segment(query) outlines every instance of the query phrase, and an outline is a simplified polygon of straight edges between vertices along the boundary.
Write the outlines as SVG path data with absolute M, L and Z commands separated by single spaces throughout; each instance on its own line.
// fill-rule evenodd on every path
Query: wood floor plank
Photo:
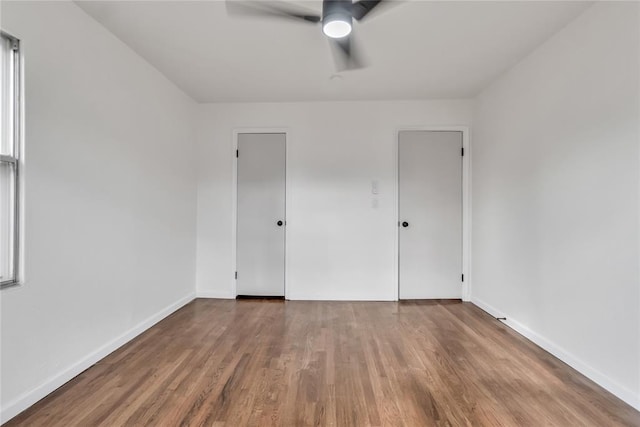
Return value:
M 471 304 L 447 301 L 379 302 L 319 302 L 246 300 L 238 301 L 197 299 L 78 376 L 6 424 L 12 426 L 400 426 L 640 426 L 640 414 L 585 377 Z

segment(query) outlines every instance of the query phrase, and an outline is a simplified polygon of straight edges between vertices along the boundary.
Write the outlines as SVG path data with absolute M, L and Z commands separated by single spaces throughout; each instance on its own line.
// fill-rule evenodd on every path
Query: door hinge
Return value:
M 464 274 L 462 274 L 461 277 L 461 281 L 464 282 Z
M 235 276 L 236 281 L 238 277 L 238 273 L 236 270 L 235 275 Z
M 464 147 L 462 147 L 461 150 L 461 156 L 464 156 Z
M 236 158 L 240 157 L 239 156 L 239 150 L 236 150 Z

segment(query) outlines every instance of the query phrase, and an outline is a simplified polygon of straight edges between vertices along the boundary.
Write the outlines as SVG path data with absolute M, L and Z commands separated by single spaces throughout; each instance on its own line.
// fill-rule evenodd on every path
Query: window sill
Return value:
M 4 282 L 0 283 L 0 290 L 2 290 L 8 288 L 16 287 L 21 285 L 22 283 L 19 281 L 6 281 L 8 282 Z

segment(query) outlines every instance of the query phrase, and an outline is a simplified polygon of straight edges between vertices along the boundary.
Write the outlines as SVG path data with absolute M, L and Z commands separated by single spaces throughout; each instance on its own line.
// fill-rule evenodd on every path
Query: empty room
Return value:
M 640 426 L 640 1 L 157 0 L 43 1 L 0 1 L 0 425 L 5 426 L 508 426 Z

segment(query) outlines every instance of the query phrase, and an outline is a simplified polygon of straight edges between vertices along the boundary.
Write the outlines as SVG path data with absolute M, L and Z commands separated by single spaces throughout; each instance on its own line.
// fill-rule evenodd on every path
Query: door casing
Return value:
M 232 186 L 232 267 L 229 275 L 230 279 L 230 297 L 234 299 L 237 295 L 236 277 L 237 265 L 237 219 L 238 159 L 235 154 L 238 149 L 238 135 L 248 133 L 253 134 L 276 133 L 285 134 L 285 219 L 286 227 L 290 226 L 290 221 L 287 217 L 290 210 L 290 184 L 288 178 L 288 174 L 290 139 L 290 132 L 289 128 L 278 127 L 270 128 L 257 128 L 250 127 L 246 128 L 235 128 L 232 132 Z M 289 270 L 289 234 L 285 227 L 285 242 L 284 295 L 285 299 L 289 299 L 289 288 L 288 284 Z
M 461 126 L 453 125 L 451 126 L 405 126 L 397 128 L 394 135 L 395 171 L 395 219 L 396 231 L 395 235 L 394 266 L 395 270 L 394 275 L 396 281 L 395 286 L 395 299 L 399 301 L 400 285 L 399 245 L 400 233 L 399 221 L 401 221 L 399 207 L 399 187 L 400 183 L 399 176 L 400 172 L 399 163 L 399 137 L 401 131 L 453 131 L 462 132 L 462 144 L 464 151 L 464 156 L 462 156 L 462 270 L 461 272 L 464 276 L 464 280 L 461 284 L 462 288 L 462 301 L 470 301 L 471 282 L 472 278 L 471 267 L 471 214 L 470 216 L 471 190 L 470 182 L 471 174 L 471 150 L 468 126 Z

